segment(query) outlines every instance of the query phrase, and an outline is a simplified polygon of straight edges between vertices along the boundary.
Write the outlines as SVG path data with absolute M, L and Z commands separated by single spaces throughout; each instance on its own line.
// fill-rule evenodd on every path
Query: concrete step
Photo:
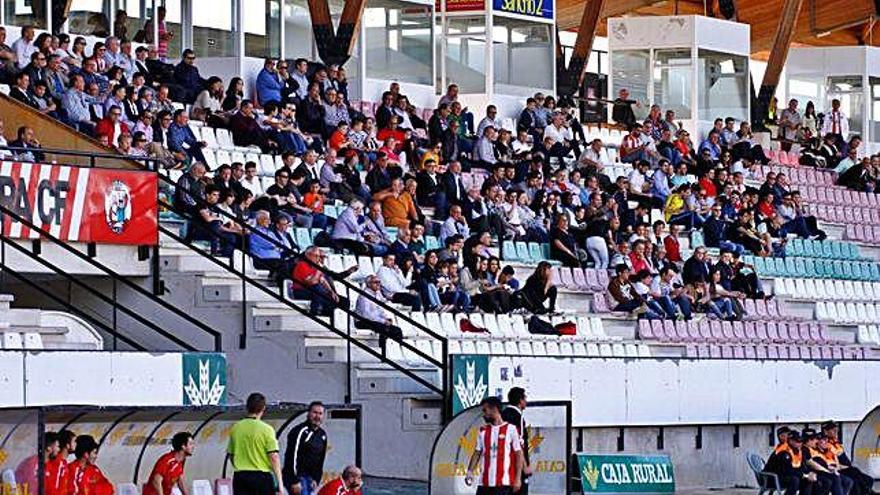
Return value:
M 248 302 L 266 302 L 277 301 L 277 298 L 267 293 L 260 288 L 246 282 L 243 290 L 241 279 L 232 279 L 224 277 L 210 277 L 206 276 L 201 278 L 202 298 L 203 301 L 209 303 L 240 302 L 245 299 L 245 294 Z

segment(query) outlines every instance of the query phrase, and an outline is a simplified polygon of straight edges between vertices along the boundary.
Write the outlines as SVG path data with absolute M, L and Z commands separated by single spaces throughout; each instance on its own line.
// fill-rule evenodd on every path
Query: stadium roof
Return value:
M 880 5 L 875 5 L 875 0 L 803 0 L 792 44 L 805 46 L 854 45 L 880 45 L 880 30 L 875 24 Z M 596 35 L 605 36 L 607 18 L 629 15 L 635 16 L 652 15 L 702 15 L 706 13 L 704 5 L 711 9 L 715 1 L 679 0 L 606 0 Z M 766 59 L 775 34 L 778 20 L 785 0 L 732 0 L 737 10 L 737 20 L 751 25 L 752 52 L 755 57 Z M 582 0 L 557 0 L 557 23 L 561 30 L 577 30 L 586 3 Z

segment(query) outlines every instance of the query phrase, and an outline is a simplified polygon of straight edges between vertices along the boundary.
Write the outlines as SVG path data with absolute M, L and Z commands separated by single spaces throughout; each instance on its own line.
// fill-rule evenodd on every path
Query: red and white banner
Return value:
M 72 242 L 91 242 L 109 244 L 156 245 L 158 241 L 157 179 L 154 173 L 119 169 L 91 168 L 32 163 L 1 162 L 0 167 L 0 204 L 61 240 Z M 2 226 L 4 236 L 22 239 L 37 239 L 41 234 L 9 215 L 3 215 Z

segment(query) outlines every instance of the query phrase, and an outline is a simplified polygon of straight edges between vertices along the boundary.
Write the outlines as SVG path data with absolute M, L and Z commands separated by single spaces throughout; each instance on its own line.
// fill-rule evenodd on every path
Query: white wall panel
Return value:
M 19 406 L 24 403 L 24 360 L 23 353 L 11 351 L 12 352 L 0 352 L 0 407 L 12 407 Z
M 647 425 L 677 422 L 679 418 L 680 388 L 678 372 L 678 364 L 671 360 L 638 360 L 627 363 L 627 424 L 643 424 Z
M 723 383 L 719 378 L 719 362 L 715 361 L 684 360 L 678 361 L 679 371 L 680 403 L 680 422 L 689 423 L 722 423 L 728 421 L 729 403 L 729 396 L 727 390 L 727 378 L 725 377 Z
M 626 416 L 626 362 L 622 359 L 577 359 L 573 361 L 572 382 L 573 392 L 571 396 L 574 405 L 573 420 L 574 424 L 604 425 L 616 425 L 622 423 Z M 533 400 L 541 399 L 539 389 L 532 392 Z

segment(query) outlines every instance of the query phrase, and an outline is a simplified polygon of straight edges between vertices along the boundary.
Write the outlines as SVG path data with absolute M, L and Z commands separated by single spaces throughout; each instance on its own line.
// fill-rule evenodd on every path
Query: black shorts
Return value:
M 513 491 L 512 487 L 485 487 L 481 486 L 477 488 L 476 495 L 513 495 Z
M 273 495 L 277 492 L 274 476 L 270 473 L 258 471 L 240 471 L 234 473 L 233 480 L 233 495 Z

